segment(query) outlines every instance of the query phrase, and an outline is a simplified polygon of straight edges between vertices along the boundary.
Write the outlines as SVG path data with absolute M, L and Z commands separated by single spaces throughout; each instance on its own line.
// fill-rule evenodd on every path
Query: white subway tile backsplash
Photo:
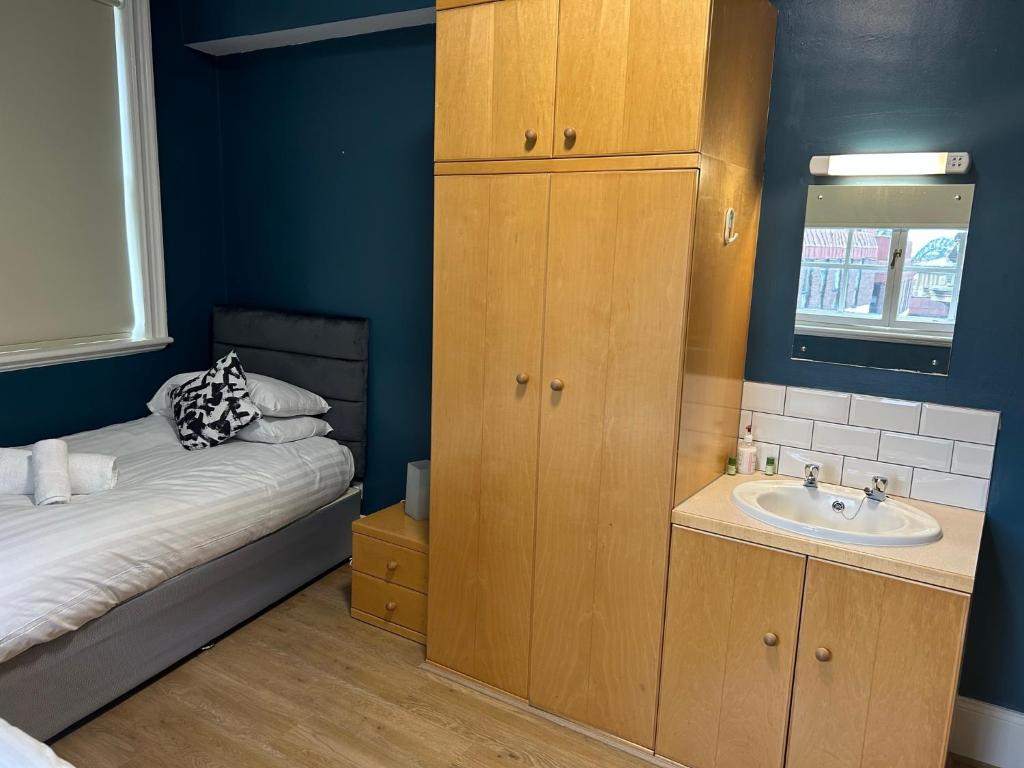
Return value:
M 957 442 L 953 450 L 951 470 L 953 473 L 982 478 L 990 478 L 994 456 L 994 446 Z
M 786 445 L 803 448 L 811 448 L 813 421 L 758 412 L 754 412 L 752 421 L 753 429 L 753 439 L 758 442 Z
M 785 415 L 843 424 L 847 423 L 849 415 L 851 395 L 845 393 L 789 387 L 787 391 L 785 406 Z
M 918 468 L 914 472 L 911 494 L 911 498 L 926 501 L 984 511 L 986 506 L 989 484 L 989 480 L 939 472 Z
M 1000 416 L 997 412 L 814 389 L 747 382 L 743 386 L 742 408 L 737 427 L 738 441 L 744 437 L 749 423 L 758 452 L 758 469 L 763 472 L 768 456 L 774 456 L 778 473 L 803 478 L 806 463 L 817 463 L 822 466 L 820 481 L 864 489 L 875 475 L 887 477 L 889 494 L 981 510 L 986 506 Z
M 782 446 L 778 461 L 778 473 L 803 479 L 807 463 L 816 463 L 820 465 L 819 482 L 838 484 L 842 481 L 844 456 Z
M 882 432 L 878 456 L 878 460 L 910 466 L 949 472 L 953 450 L 953 442 L 948 440 L 889 432 Z
M 900 432 L 917 433 L 919 428 L 922 404 L 917 402 L 859 395 L 853 395 L 851 405 L 849 421 L 851 425 L 881 429 Z
M 752 412 L 748 410 L 740 410 L 740 417 L 737 434 L 738 437 L 744 437 L 747 432 L 747 426 L 751 425 L 752 416 Z
M 757 467 L 758 471 L 765 471 L 766 464 L 768 457 L 773 457 L 776 463 L 776 467 L 778 466 L 780 446 L 766 443 L 756 442 L 755 440 L 754 444 L 758 452 L 758 456 Z M 743 440 L 737 440 L 737 448 L 742 444 Z
M 999 424 L 999 413 L 995 412 L 932 404 L 923 404 L 922 416 L 919 433 L 923 435 L 990 445 L 995 445 Z
M 846 426 L 822 422 L 815 422 L 812 446 L 815 450 L 868 459 L 876 459 L 878 454 L 879 434 L 878 430 Z
M 887 493 L 905 497 L 910 495 L 911 489 L 913 469 L 910 467 L 866 460 L 847 456 L 843 465 L 843 472 L 842 485 L 858 488 L 865 488 L 870 486 L 873 477 L 878 476 L 886 477 L 888 481 Z
M 744 382 L 741 409 L 773 414 L 783 414 L 785 406 L 786 386 L 748 382 Z

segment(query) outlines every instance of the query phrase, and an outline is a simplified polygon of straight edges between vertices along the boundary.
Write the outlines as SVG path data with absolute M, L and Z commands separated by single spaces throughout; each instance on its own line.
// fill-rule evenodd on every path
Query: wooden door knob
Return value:
M 398 566 L 398 562 L 393 560 L 386 562 L 386 569 L 389 571 L 393 571 L 397 570 Z
M 564 388 L 564 382 L 561 380 L 556 378 L 550 382 L 550 386 L 551 390 L 557 392 L 561 392 Z
M 815 650 L 815 657 L 818 661 L 823 663 L 828 662 L 832 659 L 832 652 L 828 648 L 820 647 Z
M 571 127 L 565 128 L 563 133 L 565 140 L 566 144 L 571 146 L 575 142 L 577 135 L 576 130 Z
M 394 611 L 397 607 L 397 603 L 394 601 L 388 601 L 385 606 L 386 611 L 390 612 Z
M 524 372 L 519 372 L 515 378 L 516 382 L 520 385 L 524 385 L 528 383 L 530 379 L 529 374 Z
M 764 634 L 762 639 L 765 646 L 774 647 L 778 645 L 779 641 L 779 637 L 775 633 L 769 632 Z
M 533 129 L 527 129 L 524 134 L 527 144 L 532 144 L 536 142 L 538 137 L 537 132 Z

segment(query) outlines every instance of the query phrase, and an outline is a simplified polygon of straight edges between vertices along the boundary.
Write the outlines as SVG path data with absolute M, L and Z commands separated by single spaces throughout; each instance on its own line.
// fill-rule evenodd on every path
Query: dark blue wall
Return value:
M 169 324 L 175 342 L 163 351 L 119 358 L 0 373 L 0 401 L 6 404 L 0 417 L 0 445 L 20 444 L 139 417 L 146 413 L 145 403 L 163 380 L 173 373 L 209 365 L 208 329 L 210 307 L 223 299 L 223 272 L 216 71 L 208 58 L 183 46 L 178 2 L 163 0 L 152 3 L 153 44 Z
M 1024 487 L 1019 471 L 1024 462 L 1024 403 L 1019 394 L 1024 377 L 1023 308 L 1019 291 L 1024 282 L 1024 261 L 1019 248 L 1020 185 L 1024 178 L 1024 63 L 1024 4 L 1010 0 L 775 0 L 780 16 L 768 134 L 766 172 L 746 373 L 753 380 L 835 389 L 1002 410 L 1003 418 L 991 488 L 989 514 L 970 626 L 961 693 L 1010 708 L 1024 710 L 1024 527 L 1020 502 Z M 955 340 L 947 377 L 851 368 L 790 360 L 806 193 L 809 158 L 816 153 L 966 149 L 974 154 L 976 191 Z
M 220 61 L 220 112 L 223 160 L 227 300 L 236 304 L 368 317 L 370 321 L 369 449 L 364 508 L 370 512 L 404 498 L 405 463 L 429 456 L 432 251 L 432 139 L 435 29 L 430 26 L 227 57 Z

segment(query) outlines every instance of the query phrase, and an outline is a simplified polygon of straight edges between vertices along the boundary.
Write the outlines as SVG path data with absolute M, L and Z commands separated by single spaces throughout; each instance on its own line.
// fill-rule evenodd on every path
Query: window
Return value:
M 963 203 L 963 193 L 932 186 L 905 196 L 891 194 L 891 188 L 884 190 L 885 210 L 872 210 L 864 187 L 828 188 L 808 204 L 808 216 L 803 237 L 795 327 L 798 334 L 833 336 L 944 345 L 951 345 L 956 319 L 968 231 L 961 211 L 948 212 L 941 204 L 932 208 L 926 199 L 941 195 Z M 824 196 L 832 197 L 831 210 L 825 210 Z M 900 221 L 923 224 L 919 226 L 895 225 Z
M 148 0 L 4 0 L 0 5 L 0 336 L 0 370 L 119 355 L 163 347 L 171 341 L 167 336 Z

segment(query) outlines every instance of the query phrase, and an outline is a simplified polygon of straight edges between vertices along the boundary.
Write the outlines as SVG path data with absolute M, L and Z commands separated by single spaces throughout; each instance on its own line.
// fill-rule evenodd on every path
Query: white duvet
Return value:
M 268 534 L 343 495 L 353 478 L 353 461 L 350 451 L 329 438 L 315 437 L 280 445 L 232 441 L 213 448 L 189 452 L 181 447 L 168 420 L 156 415 L 66 438 L 72 451 L 118 455 L 119 480 L 116 489 L 90 496 L 75 496 L 68 505 L 37 507 L 25 496 L 0 496 L 0 662 L 79 627 L 129 599 L 186 570 L 216 558 Z
M 59 758 L 50 748 L 0 719 L 0 768 L 74 768 L 71 764 Z

